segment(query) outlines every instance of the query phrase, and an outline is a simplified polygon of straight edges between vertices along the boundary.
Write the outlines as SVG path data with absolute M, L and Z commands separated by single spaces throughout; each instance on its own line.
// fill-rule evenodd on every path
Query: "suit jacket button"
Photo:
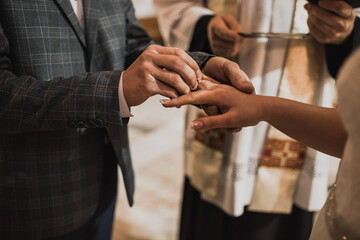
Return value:
M 85 125 L 83 121 L 78 121 L 76 125 L 77 128 L 84 128 L 85 126 Z
M 88 128 L 95 128 L 96 126 L 95 127 L 95 122 L 91 120 L 89 120 L 85 122 L 85 127 Z
M 103 121 L 100 119 L 96 119 L 95 122 L 94 121 L 96 127 L 103 127 L 104 125 Z
M 74 121 L 68 121 L 67 124 L 69 128 L 75 128 L 76 126 L 76 122 Z

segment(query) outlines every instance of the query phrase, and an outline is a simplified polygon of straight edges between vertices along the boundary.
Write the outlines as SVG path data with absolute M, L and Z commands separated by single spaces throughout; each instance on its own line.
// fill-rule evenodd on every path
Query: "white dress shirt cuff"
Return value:
M 124 95 L 123 88 L 123 73 L 122 73 L 120 78 L 118 91 L 119 101 L 120 114 L 121 118 L 126 118 L 133 117 L 133 116 L 130 111 L 130 108 L 129 108 Z

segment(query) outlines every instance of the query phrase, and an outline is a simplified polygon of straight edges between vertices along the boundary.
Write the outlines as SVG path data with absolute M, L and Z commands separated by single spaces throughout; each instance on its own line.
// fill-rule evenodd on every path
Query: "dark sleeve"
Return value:
M 360 46 L 360 18 L 356 17 L 354 25 L 354 29 L 350 36 L 349 37 L 343 44 L 339 45 L 326 44 L 325 46 L 326 54 L 326 58 L 328 70 L 332 77 L 336 78 L 338 71 L 342 64 L 349 55 L 359 46 Z
M 122 124 L 119 112 L 118 87 L 121 71 L 90 73 L 81 74 L 66 78 L 62 77 L 58 77 L 47 81 L 43 81 L 28 75 L 17 75 L 12 72 L 12 63 L 10 59 L 9 42 L 0 24 L 0 132 L 5 134 L 35 131 L 43 131 L 64 129 L 68 128 L 87 127 L 78 125 L 75 123 L 93 118 L 94 122 L 93 127 L 105 127 Z
M 190 44 L 189 51 L 200 51 L 208 53 L 212 53 L 209 44 L 208 36 L 207 32 L 207 28 L 209 21 L 215 16 L 211 15 L 205 15 L 200 18 L 197 22 L 194 31 L 191 43 Z
M 127 1 L 124 7 L 126 14 L 126 68 L 130 66 L 146 48 L 150 45 L 154 43 L 150 37 L 144 29 L 139 21 L 135 15 L 135 11 L 133 6 L 132 1 Z

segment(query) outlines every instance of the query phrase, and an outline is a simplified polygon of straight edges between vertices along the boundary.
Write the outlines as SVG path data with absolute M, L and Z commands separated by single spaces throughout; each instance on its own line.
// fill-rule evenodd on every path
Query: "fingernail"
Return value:
M 168 99 L 160 99 L 159 102 L 163 105 L 165 105 L 163 104 L 167 102 L 171 100 Z
M 203 123 L 199 121 L 193 121 L 191 125 L 191 128 L 195 129 L 199 129 L 203 127 Z

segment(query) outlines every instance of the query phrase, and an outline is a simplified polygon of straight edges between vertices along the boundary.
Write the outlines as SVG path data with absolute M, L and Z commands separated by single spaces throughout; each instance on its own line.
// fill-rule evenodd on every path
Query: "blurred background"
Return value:
M 183 150 L 184 108 L 176 109 L 165 109 L 159 102 L 160 96 L 154 96 L 140 106 L 132 108 L 132 112 L 134 116 L 130 121 L 129 125 L 130 145 L 135 174 L 135 204 L 131 209 L 128 205 L 124 187 L 122 180 L 122 176 L 119 177 L 119 187 L 113 232 L 113 240 L 173 240 L 177 239 L 178 225 L 181 201 L 183 174 Z M 138 17 L 147 31 L 157 42 L 161 42 L 161 37 L 157 27 L 154 7 L 151 0 L 132 0 Z

